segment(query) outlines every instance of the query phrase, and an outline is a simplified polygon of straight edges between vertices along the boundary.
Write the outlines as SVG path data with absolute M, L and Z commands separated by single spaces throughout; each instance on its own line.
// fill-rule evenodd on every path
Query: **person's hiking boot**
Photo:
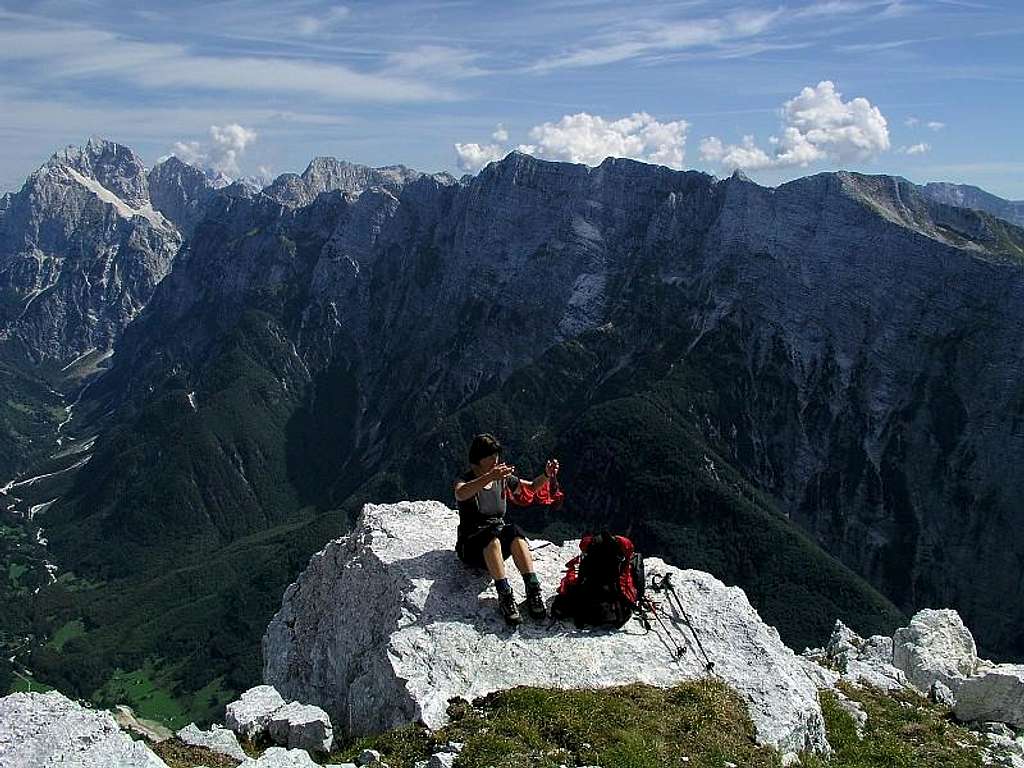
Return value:
M 506 592 L 499 592 L 498 597 L 498 605 L 501 613 L 507 624 L 514 626 L 519 625 L 522 620 L 513 592 L 510 590 Z
M 539 619 L 544 619 L 548 616 L 539 585 L 527 589 L 527 609 L 532 618 Z

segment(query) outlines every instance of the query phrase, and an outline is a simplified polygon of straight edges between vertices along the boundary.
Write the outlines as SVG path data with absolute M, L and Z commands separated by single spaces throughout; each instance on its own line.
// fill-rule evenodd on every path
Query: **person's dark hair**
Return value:
M 471 464 L 477 464 L 484 458 L 501 452 L 502 447 L 498 440 L 491 433 L 483 433 L 475 436 L 473 439 L 469 449 L 468 457 Z

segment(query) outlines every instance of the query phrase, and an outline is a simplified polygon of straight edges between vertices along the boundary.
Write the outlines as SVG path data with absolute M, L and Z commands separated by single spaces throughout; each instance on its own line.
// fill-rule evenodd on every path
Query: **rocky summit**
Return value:
M 106 768 L 166 768 L 165 764 L 141 741 L 137 742 L 119 728 L 110 713 L 85 709 L 56 691 L 45 693 L 17 693 L 0 699 L 0 766 L 15 768 L 50 768 L 54 766 L 102 766 Z
M 168 274 L 183 237 L 174 224 L 153 205 L 145 166 L 132 149 L 94 137 L 83 147 L 69 147 L 54 154 L 0 210 L 0 340 L 30 360 L 66 363 L 92 350 L 109 351 L 121 332 L 149 300 L 157 284 Z M 156 184 L 157 200 L 167 197 Z
M 353 532 L 326 545 L 285 593 L 282 606 L 264 636 L 265 680 L 286 696 L 317 704 L 329 712 L 336 727 L 351 734 L 370 733 L 417 720 L 433 728 L 444 725 L 449 698 L 471 699 L 520 685 L 560 688 L 598 688 L 637 682 L 665 687 L 703 676 L 705 657 L 683 619 L 684 610 L 717 674 L 746 700 L 759 740 L 787 752 L 829 749 L 815 684 L 802 662 L 759 617 L 741 590 L 700 571 L 675 569 L 656 557 L 644 560 L 648 575 L 671 574 L 683 611 L 663 600 L 660 611 L 666 625 L 645 630 L 635 618 L 619 631 L 579 629 L 569 623 L 540 621 L 509 630 L 498 616 L 490 578 L 485 572 L 467 568 L 454 555 L 457 514 L 438 501 L 416 501 L 382 505 L 367 504 Z M 531 540 L 538 575 L 550 598 L 567 561 L 579 552 L 577 540 L 558 545 Z

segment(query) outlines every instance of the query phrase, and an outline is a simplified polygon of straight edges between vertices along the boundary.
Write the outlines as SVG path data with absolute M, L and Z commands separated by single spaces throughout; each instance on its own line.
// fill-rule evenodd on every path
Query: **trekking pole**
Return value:
M 653 614 L 656 620 L 663 630 L 667 639 L 663 639 L 664 643 L 677 660 L 681 658 L 685 653 L 685 647 L 681 645 L 676 645 L 674 650 L 668 641 L 671 639 L 671 632 L 660 616 L 656 605 L 648 597 L 643 601 L 646 603 L 645 607 Z
M 672 630 L 665 622 L 659 614 L 659 606 L 648 597 L 644 597 L 644 601 L 648 608 L 658 621 L 668 639 L 663 639 L 663 643 L 671 650 L 669 642 L 673 636 Z M 681 631 L 676 631 L 680 638 L 676 645 L 675 654 L 677 658 L 682 658 L 686 650 L 687 642 Z M 659 584 L 655 576 L 651 576 L 651 587 L 652 591 L 663 591 L 663 586 Z M 677 619 L 672 618 L 673 625 L 677 624 Z
M 710 675 L 714 674 L 714 663 L 710 660 L 696 631 L 670 579 L 671 573 L 666 572 L 662 578 L 661 587 L 667 590 L 670 595 L 674 597 L 679 610 L 686 625 L 690 630 L 706 663 L 705 672 Z

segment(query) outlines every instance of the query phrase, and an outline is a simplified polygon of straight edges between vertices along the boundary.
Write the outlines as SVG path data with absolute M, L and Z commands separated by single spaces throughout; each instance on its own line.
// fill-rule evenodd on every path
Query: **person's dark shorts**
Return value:
M 483 551 L 495 537 L 500 541 L 503 559 L 508 559 L 511 554 L 511 544 L 516 537 L 526 539 L 525 533 L 516 524 L 506 523 L 502 525 L 495 525 L 481 530 L 464 539 L 458 541 L 456 545 L 456 552 L 461 560 L 469 566 L 481 568 L 487 568 L 483 556 Z

